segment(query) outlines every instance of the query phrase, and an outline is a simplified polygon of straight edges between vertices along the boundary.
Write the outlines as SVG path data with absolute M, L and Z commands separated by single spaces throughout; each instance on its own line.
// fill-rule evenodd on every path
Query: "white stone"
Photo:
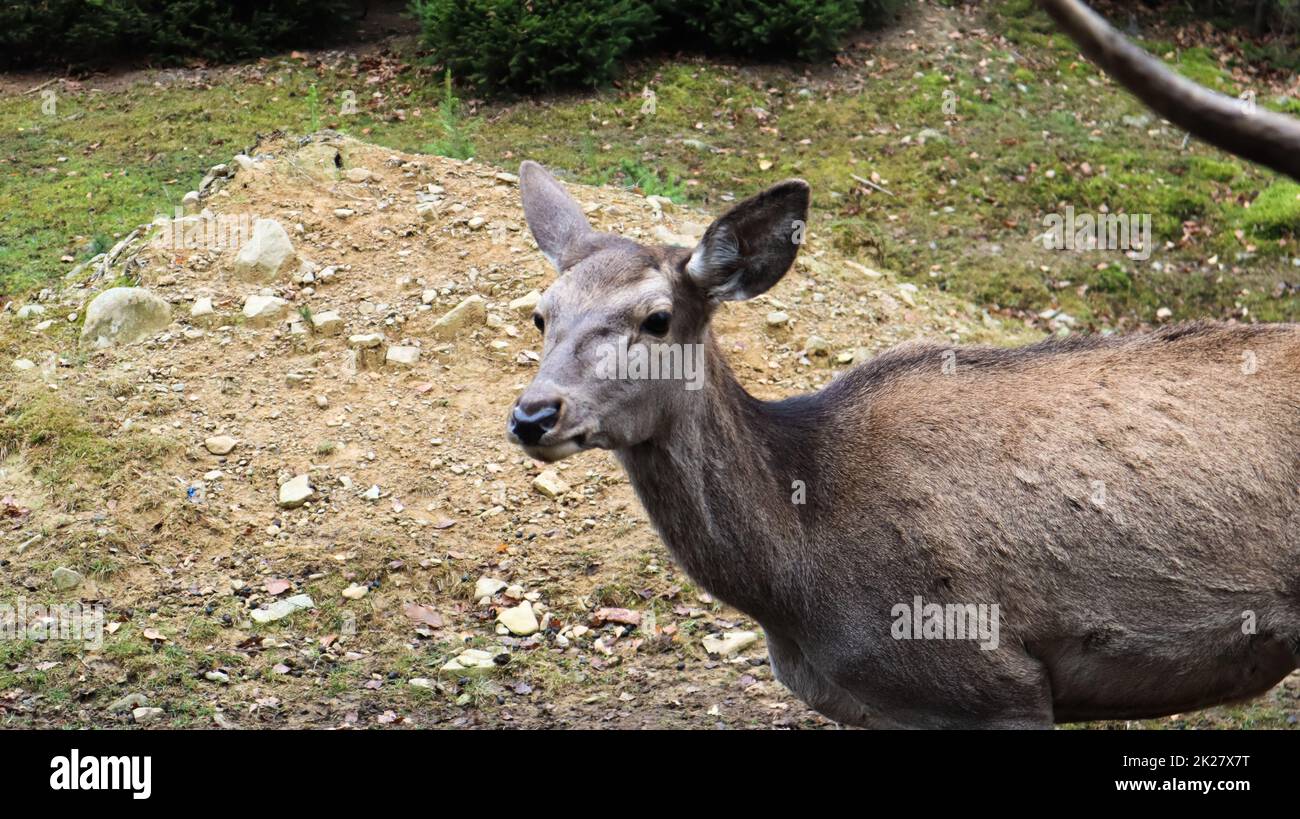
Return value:
M 344 328 L 344 323 L 340 315 L 335 311 L 323 311 L 322 313 L 312 313 L 312 322 L 314 330 L 319 334 L 327 336 L 331 336 L 340 334 Z
M 470 648 L 465 650 L 442 666 L 440 670 L 442 674 L 458 677 L 475 677 L 488 675 L 496 670 L 500 666 L 493 660 L 496 656 L 505 653 L 503 649 L 487 650 Z
M 433 324 L 431 331 L 434 337 L 443 340 L 450 340 L 462 332 L 472 327 L 484 324 L 487 316 L 486 301 L 482 296 L 476 294 L 467 298 L 446 313 Z
M 273 296 L 266 296 L 254 294 L 248 296 L 245 300 L 243 308 L 243 315 L 250 326 L 262 326 L 276 322 L 284 313 L 288 304 L 287 300 Z
M 757 641 L 757 634 L 750 631 L 737 631 L 718 634 L 711 634 L 703 638 L 703 645 L 708 654 L 722 657 L 728 657 L 734 655 L 753 644 Z
M 206 439 L 204 444 L 206 449 L 212 454 L 220 456 L 228 454 L 236 447 L 237 441 L 234 437 L 226 435 L 210 437 Z
M 309 475 L 300 474 L 280 486 L 278 504 L 282 508 L 296 508 L 301 506 L 313 496 L 315 492 L 310 483 Z
M 300 610 L 309 609 L 315 606 L 314 602 L 309 595 L 302 594 L 276 601 L 264 609 L 256 609 L 249 614 L 255 622 L 262 623 L 271 622 L 282 619 Z
M 474 596 L 475 600 L 487 597 L 493 597 L 499 592 L 507 587 L 506 581 L 486 576 L 482 576 L 476 582 Z
M 153 335 L 167 326 L 171 320 L 171 309 L 168 303 L 144 288 L 134 287 L 119 287 L 106 290 L 94 298 L 87 308 L 81 336 L 82 341 L 102 347 L 117 344 L 131 344 Z
M 525 295 L 515 299 L 509 302 L 508 306 L 511 311 L 525 315 L 531 315 L 535 310 L 541 298 L 541 293 L 537 290 L 533 290 Z
M 234 273 L 248 280 L 268 280 L 276 277 L 283 271 L 297 268 L 297 261 L 294 249 L 288 234 L 278 221 L 271 219 L 257 219 L 254 224 L 252 236 L 239 250 L 234 263 Z
M 548 469 L 539 474 L 532 482 L 533 489 L 550 498 L 555 498 L 569 491 L 571 487 L 558 474 L 556 470 Z
M 420 356 L 420 348 L 407 346 L 391 346 L 386 350 L 385 359 L 388 363 L 401 367 L 413 367 L 418 363 Z
M 538 620 L 530 602 L 525 601 L 519 605 L 502 611 L 498 615 L 497 621 L 504 626 L 513 634 L 520 636 L 526 636 L 536 633 L 539 628 Z

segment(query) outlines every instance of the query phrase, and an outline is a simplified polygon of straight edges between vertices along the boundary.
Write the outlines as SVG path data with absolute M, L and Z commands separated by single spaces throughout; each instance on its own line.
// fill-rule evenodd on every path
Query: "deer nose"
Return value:
M 514 407 L 510 420 L 510 430 L 524 445 L 534 445 L 557 424 L 562 403 L 558 400 L 537 402 L 521 403 Z

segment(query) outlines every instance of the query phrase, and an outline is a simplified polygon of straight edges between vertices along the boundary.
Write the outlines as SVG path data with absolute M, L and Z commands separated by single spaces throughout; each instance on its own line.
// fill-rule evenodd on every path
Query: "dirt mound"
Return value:
M 588 452 L 554 467 L 566 489 L 553 498 L 533 487 L 541 468 L 503 440 L 507 408 L 536 368 L 541 346 L 527 306 L 510 303 L 547 286 L 553 275 L 524 226 L 515 176 L 481 164 L 398 153 L 328 133 L 307 140 L 271 139 L 213 173 L 191 216 L 163 220 L 37 300 L 44 314 L 0 317 L 6 414 L 0 437 L 4 600 L 103 604 L 110 631 L 101 650 L 67 653 L 56 640 L 7 649 L 0 710 L 10 724 L 109 724 L 132 719 L 108 706 L 130 693 L 164 709 L 161 724 L 234 725 L 826 725 L 774 682 L 760 641 L 728 658 L 707 655 L 702 638 L 756 626 L 699 593 L 671 562 L 610 455 Z M 725 307 L 716 327 L 738 375 L 758 396 L 774 397 L 819 387 L 854 361 L 912 335 L 993 341 L 1012 333 L 973 309 L 874 272 L 820 244 L 815 226 L 797 267 L 768 297 Z M 79 342 L 77 325 L 90 299 L 124 274 L 172 304 L 174 324 L 141 344 L 101 349 Z M 711 217 L 626 191 L 570 185 L 596 227 L 649 242 L 692 241 Z M 276 220 L 289 235 L 295 257 L 274 277 L 239 269 L 237 242 L 249 239 L 258 218 Z M 483 675 L 441 671 L 444 664 L 471 646 L 496 658 Z M 535 634 L 503 634 L 496 616 L 527 603 L 540 623 Z M 309 607 L 267 623 L 274 605 L 305 593 Z M 304 477 L 310 494 L 281 504 L 283 483 Z M 63 567 L 82 577 L 72 588 L 57 589 L 52 574 Z M 456 323 L 439 320 L 472 296 Z M 244 310 L 251 295 L 264 311 Z

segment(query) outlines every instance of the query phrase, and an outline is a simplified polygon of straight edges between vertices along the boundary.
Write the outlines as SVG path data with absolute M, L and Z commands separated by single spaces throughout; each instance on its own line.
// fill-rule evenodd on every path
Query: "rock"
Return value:
M 373 333 L 369 334 L 364 334 L 352 335 L 348 337 L 348 346 L 354 348 L 362 348 L 371 349 L 380 347 L 384 340 L 384 336 L 379 333 Z
M 1173 314 L 1171 309 L 1167 307 L 1159 307 L 1156 313 L 1156 317 L 1160 320 L 1168 320 Z
M 301 170 L 314 180 L 321 182 L 330 182 L 337 181 L 339 177 L 339 169 L 346 162 L 339 147 L 322 141 L 312 141 L 298 149 L 292 159 L 294 167 Z
M 825 356 L 829 355 L 830 349 L 830 344 L 826 339 L 812 334 L 805 342 L 804 347 L 805 352 L 809 355 L 818 356 Z
M 349 208 L 337 208 L 333 210 L 334 216 L 340 219 L 346 219 L 355 215 L 355 211 Z
M 123 713 L 127 711 L 146 706 L 148 701 L 146 696 L 140 693 L 130 693 L 116 700 L 107 706 L 106 710 L 110 713 Z
M 498 172 L 493 176 L 497 180 L 509 184 L 516 184 L 520 181 L 517 175 L 505 172 Z
M 369 169 L 358 167 L 348 169 L 345 173 L 345 177 L 348 181 L 356 183 L 363 183 L 369 181 L 373 178 L 373 174 Z
M 942 132 L 932 128 L 925 128 L 918 132 L 916 139 L 920 144 L 924 144 L 928 142 L 939 141 L 947 141 L 947 136 Z
M 487 597 L 491 597 L 507 587 L 506 581 L 486 576 L 482 576 L 476 582 L 474 594 L 474 599 L 477 600 Z
M 229 684 L 229 675 L 224 672 L 217 670 L 205 672 L 204 678 L 210 681 L 225 684 Z
M 326 311 L 319 313 L 313 313 L 311 317 L 312 324 L 316 333 L 326 336 L 332 336 L 340 334 L 344 327 L 344 323 L 340 315 L 335 311 Z
M 237 440 L 229 435 L 208 437 L 204 443 L 205 448 L 212 454 L 222 456 L 229 454 L 237 444 Z
M 537 632 L 539 628 L 538 620 L 530 602 L 525 601 L 518 606 L 501 611 L 496 619 L 512 633 L 519 636 L 526 636 Z
M 750 631 L 737 631 L 718 634 L 711 634 L 703 638 L 703 644 L 706 651 L 711 655 L 722 657 L 728 657 L 734 655 L 753 644 L 757 641 L 757 634 Z
M 652 205 L 655 210 L 666 212 L 672 212 L 676 207 L 674 202 L 668 197 L 657 195 L 649 195 L 644 198 Z
M 248 296 L 245 300 L 243 308 L 243 315 L 250 326 L 263 326 L 275 323 L 284 313 L 288 304 L 287 300 L 273 296 L 264 296 L 255 294 Z
M 426 689 L 431 689 L 434 687 L 434 683 L 430 679 L 421 677 L 408 679 L 408 685 L 412 687 Z
M 487 650 L 470 648 L 465 650 L 441 667 L 440 672 L 446 675 L 456 677 L 478 677 L 490 674 L 500 667 L 495 658 L 506 653 L 503 649 Z
M 312 498 L 315 492 L 310 483 L 309 476 L 305 474 L 301 474 L 282 484 L 279 489 L 278 505 L 282 508 L 290 509 L 299 507 Z
M 190 312 L 191 320 L 197 322 L 201 322 L 205 321 L 213 316 L 215 312 L 211 298 L 207 297 L 202 297 L 195 300 Z
M 37 365 L 29 359 L 19 358 L 12 361 L 12 368 L 18 371 L 26 371 L 34 369 Z
M 255 221 L 251 237 L 239 250 L 234 263 L 234 273 L 247 280 L 269 280 L 275 278 L 283 271 L 296 269 L 298 261 L 289 235 L 278 221 L 271 219 L 259 219 Z
M 82 341 L 101 347 L 117 344 L 131 344 L 153 335 L 167 326 L 171 320 L 171 309 L 168 303 L 144 288 L 134 287 L 118 287 L 106 290 L 94 298 L 87 308 L 81 336 Z
M 539 474 L 532 482 L 533 489 L 548 497 L 556 498 L 569 491 L 571 487 L 558 475 L 557 471 L 549 469 Z
M 409 368 L 414 366 L 418 363 L 421 351 L 419 347 L 401 346 L 390 346 L 387 350 L 385 356 L 385 361 L 396 366 Z
M 766 322 L 769 327 L 782 327 L 789 323 L 790 317 L 785 311 L 770 311 L 766 316 Z
M 199 191 L 189 191 L 181 198 L 181 206 L 184 214 L 190 215 L 197 214 L 201 208 L 201 201 Z
M 476 294 L 467 298 L 445 314 L 434 323 L 431 330 L 434 337 L 443 340 L 450 340 L 471 327 L 484 324 L 487 316 L 486 301 L 482 296 Z
M 277 600 L 265 609 L 256 609 L 249 614 L 256 623 L 267 623 L 282 619 L 300 610 L 313 608 L 315 604 L 308 595 L 300 594 L 281 600 Z
M 134 721 L 139 724 L 147 724 L 155 722 L 163 716 L 164 712 L 162 708 L 152 707 L 135 707 L 132 712 Z
M 22 320 L 29 320 L 44 315 L 45 309 L 42 305 L 36 304 L 28 304 L 18 309 L 16 315 L 17 319 Z
M 433 202 L 421 202 L 416 207 L 416 213 L 422 221 L 433 221 L 436 217 L 438 213 L 438 205 Z
M 358 600 L 366 596 L 369 590 L 368 586 L 353 583 L 342 591 L 342 596 L 347 599 L 354 600 Z
M 537 290 L 532 290 L 527 294 L 509 302 L 508 308 L 512 311 L 529 317 L 535 310 L 541 298 L 541 293 Z
M 83 574 L 65 567 L 60 567 L 55 569 L 52 575 L 52 579 L 55 586 L 59 591 L 67 591 L 76 588 L 83 581 Z

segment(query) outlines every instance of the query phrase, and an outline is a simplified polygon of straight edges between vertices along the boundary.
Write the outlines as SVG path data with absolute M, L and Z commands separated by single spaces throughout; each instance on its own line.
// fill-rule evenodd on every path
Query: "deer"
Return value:
M 723 302 L 751 299 L 776 287 L 796 258 L 810 206 L 810 185 L 793 178 L 737 204 L 710 224 L 695 247 L 653 246 L 594 230 L 564 186 L 538 163 L 524 161 L 518 175 L 524 216 L 539 249 L 559 274 L 535 307 L 544 350 L 535 376 L 510 407 L 506 437 L 536 461 L 553 462 L 593 448 L 612 451 L 673 559 L 704 589 L 761 625 L 774 676 L 808 706 L 842 726 L 878 728 L 1048 728 L 1063 722 L 1152 718 L 1250 699 L 1271 689 L 1300 663 L 1300 325 L 1193 322 L 1132 335 L 1053 338 L 1021 347 L 963 346 L 941 341 L 908 341 L 840 374 L 818 392 L 767 402 L 749 394 L 729 367 L 709 324 Z M 1080 4 L 1041 3 L 1096 63 L 1158 111 L 1213 143 L 1300 178 L 1300 126 L 1285 117 L 1242 108 L 1172 74 Z M 643 350 L 676 344 L 703 350 L 703 373 L 694 389 L 670 378 L 610 377 L 609 349 Z M 992 620 L 993 629 L 974 629 L 974 615 Z

